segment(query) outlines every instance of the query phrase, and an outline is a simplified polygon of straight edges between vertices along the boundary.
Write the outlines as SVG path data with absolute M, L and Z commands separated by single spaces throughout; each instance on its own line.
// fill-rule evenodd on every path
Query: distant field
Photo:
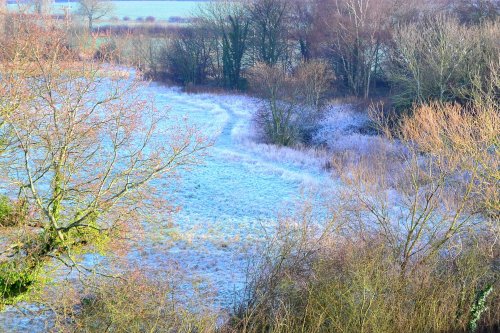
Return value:
M 127 17 L 131 20 L 136 20 L 139 18 L 145 18 L 152 15 L 157 20 L 167 20 L 172 17 L 181 17 L 183 18 L 192 16 L 201 2 L 199 1 L 112 1 L 115 6 L 114 10 L 111 14 L 104 18 L 106 20 L 113 18 L 117 18 L 121 20 L 125 17 Z M 63 14 L 68 10 L 71 12 L 75 12 L 78 6 L 77 2 L 59 2 L 53 4 L 53 9 L 52 14 Z M 17 10 L 20 8 L 26 8 L 26 5 L 9 4 L 8 7 L 11 10 Z

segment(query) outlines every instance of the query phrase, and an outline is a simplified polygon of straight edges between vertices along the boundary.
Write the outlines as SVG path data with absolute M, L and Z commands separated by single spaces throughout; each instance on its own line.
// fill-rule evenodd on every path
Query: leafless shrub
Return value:
M 179 285 L 188 283 L 179 281 L 172 275 L 134 270 L 126 273 L 124 278 L 112 278 L 96 277 L 85 281 L 86 287 L 82 291 L 68 285 L 65 296 L 53 301 L 51 307 L 56 315 L 53 332 L 69 331 L 74 332 L 165 332 L 206 333 L 215 331 L 216 318 L 209 308 L 207 300 L 195 299 L 202 296 L 194 294 L 189 296 L 191 303 Z
M 257 124 L 263 129 L 265 136 L 270 142 L 282 145 L 290 145 L 297 141 L 298 135 L 298 130 L 296 126 L 298 104 L 296 98 L 297 91 L 294 79 L 282 69 L 278 67 L 272 67 L 263 63 L 254 66 L 249 74 L 252 88 L 258 95 L 264 98 L 265 104 L 257 115 Z
M 459 24 L 456 20 L 440 16 L 424 20 L 399 28 L 395 35 L 396 50 L 391 59 L 389 78 L 397 89 L 397 93 L 394 97 L 395 106 L 401 108 L 410 108 L 413 103 L 425 103 L 431 101 L 449 102 L 456 101 L 464 103 L 470 100 L 474 88 L 471 84 L 476 76 L 485 79 L 490 77 L 488 70 L 490 62 L 498 62 L 500 52 L 496 41 L 500 38 L 500 31 L 498 23 L 489 23 L 482 26 L 467 27 Z
M 270 142 L 282 145 L 290 145 L 301 142 L 307 142 L 317 122 L 320 111 L 321 102 L 333 76 L 326 63 L 319 61 L 313 61 L 301 64 L 298 68 L 295 75 L 286 72 L 286 70 L 278 66 L 273 67 L 263 63 L 259 63 L 252 68 L 249 73 L 251 88 L 256 94 L 264 99 L 266 103 L 257 114 L 255 118 L 259 128 L 263 129 L 265 136 Z
M 325 61 L 319 60 L 313 60 L 313 61 L 301 63 L 296 72 L 296 76 L 300 90 L 302 101 L 301 99 L 302 104 L 312 107 L 319 110 L 320 106 L 324 99 L 326 93 L 330 87 L 335 76 L 329 65 Z

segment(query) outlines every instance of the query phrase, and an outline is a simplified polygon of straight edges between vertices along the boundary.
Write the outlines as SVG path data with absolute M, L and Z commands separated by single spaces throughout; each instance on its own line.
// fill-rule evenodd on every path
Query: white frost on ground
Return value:
M 298 207 L 301 198 L 313 197 L 333 183 L 327 172 L 323 171 L 319 162 L 306 152 L 298 152 L 288 148 L 281 148 L 255 143 L 251 122 L 252 114 L 258 109 L 258 100 L 242 95 L 186 94 L 177 90 L 153 84 L 147 89 L 154 94 L 158 108 L 169 105 L 172 117 L 186 117 L 210 137 L 216 137 L 215 144 L 210 148 L 203 164 L 184 173 L 174 195 L 174 201 L 182 206 L 182 210 L 174 216 L 175 228 L 169 232 L 176 236 L 175 246 L 163 251 L 158 243 L 149 249 L 136 253 L 141 262 L 154 266 L 161 258 L 175 260 L 191 274 L 199 275 L 217 289 L 216 305 L 229 307 L 235 298 L 234 293 L 242 290 L 247 266 L 247 251 L 264 238 L 265 228 L 272 228 L 279 214 L 292 214 Z

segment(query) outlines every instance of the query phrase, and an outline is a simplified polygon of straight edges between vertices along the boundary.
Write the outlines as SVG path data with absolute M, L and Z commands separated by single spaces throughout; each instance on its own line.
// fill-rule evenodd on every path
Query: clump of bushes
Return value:
M 8 260 L 0 263 L 0 311 L 2 310 L 3 306 L 17 303 L 23 300 L 29 299 L 30 295 L 29 292 L 40 285 L 40 279 L 41 267 L 34 256 L 27 259 L 25 258 L 18 258 L 15 260 Z
M 456 19 L 444 17 L 433 17 L 400 27 L 395 33 L 394 39 L 395 47 L 389 63 L 389 79 L 395 90 L 393 98 L 394 105 L 399 109 L 409 110 L 414 103 L 423 104 L 431 101 L 468 103 L 473 97 L 474 88 L 474 79 L 478 76 L 481 80 L 490 79 L 491 64 L 498 63 L 500 49 L 497 42 L 500 38 L 500 26 L 498 22 L 486 23 L 479 26 L 466 26 L 459 24 Z
M 116 43 L 114 39 L 110 39 L 110 40 L 98 46 L 98 47 L 94 54 L 94 59 L 102 61 L 113 62 L 118 62 L 119 60 L 119 52 Z
M 33 296 L 42 289 L 47 279 L 43 271 L 47 252 L 56 246 L 54 239 L 49 233 L 40 233 L 29 229 L 28 229 L 4 248 L 6 249 L 0 254 L 0 311 L 3 306 L 15 304 L 22 301 L 33 300 Z
M 277 66 L 271 66 L 264 63 L 259 63 L 252 68 L 249 73 L 251 90 L 258 96 L 264 99 L 265 103 L 255 117 L 255 122 L 261 131 L 266 141 L 280 145 L 288 146 L 298 143 L 306 143 L 310 140 L 321 111 L 321 107 L 334 74 L 326 63 L 322 61 L 311 61 L 300 64 L 293 72 L 288 72 L 284 69 Z
M 375 121 L 388 140 L 402 146 L 398 156 L 386 156 L 383 151 L 366 159 L 360 158 L 343 169 L 336 169 L 344 185 L 333 194 L 331 216 L 326 222 L 309 216 L 284 222 L 262 252 L 263 259 L 250 287 L 247 297 L 229 324 L 231 329 L 244 332 L 474 332 L 497 332 L 500 326 L 500 290 L 498 265 L 500 254 L 498 246 L 498 184 L 499 152 L 496 148 L 500 129 L 497 98 L 487 92 L 469 107 L 437 103 L 416 107 L 411 114 L 404 116 L 392 131 L 382 120 Z
M 370 332 L 468 332 L 472 324 L 483 332 L 496 332 L 500 324 L 500 317 L 496 310 L 500 304 L 500 294 L 493 260 L 488 256 L 487 239 L 480 238 L 470 243 L 453 258 L 446 255 L 441 255 L 413 268 L 410 274 L 402 274 L 392 250 L 383 235 L 368 234 L 344 237 L 335 232 L 316 235 L 312 232 L 303 232 L 309 228 L 295 221 L 291 221 L 284 235 L 282 228 L 263 253 L 263 260 L 249 289 L 248 297 L 227 325 L 228 332 Z
M 57 310 L 55 328 L 62 331 L 83 332 L 101 332 L 105 330 L 111 332 L 196 332 L 200 333 L 216 331 L 216 318 L 210 311 L 199 303 L 190 305 L 192 309 L 187 308 L 185 300 L 181 300 L 181 291 L 171 284 L 173 277 L 142 272 L 134 270 L 125 274 L 122 278 L 115 279 L 102 277 L 93 278 L 86 281 L 89 287 L 80 292 L 69 286 L 65 297 L 57 300 L 54 306 Z

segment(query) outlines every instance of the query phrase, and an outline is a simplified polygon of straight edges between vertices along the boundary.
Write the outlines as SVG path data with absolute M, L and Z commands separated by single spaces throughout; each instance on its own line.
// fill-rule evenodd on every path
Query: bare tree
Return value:
M 290 21 L 294 23 L 290 25 L 291 31 L 291 37 L 295 39 L 298 42 L 300 50 L 300 54 L 303 61 L 307 61 L 312 58 L 313 49 L 317 47 L 315 37 L 316 36 L 315 27 L 317 11 L 317 0 L 293 0 L 291 3 L 291 15 Z
M 4 186 L 11 195 L 16 194 L 26 202 L 31 212 L 29 223 L 38 229 L 33 238 L 17 240 L 7 251 L 9 256 L 0 262 L 0 302 L 14 302 L 37 282 L 37 272 L 46 260 L 54 258 L 72 268 L 80 269 L 74 254 L 93 248 L 99 248 L 118 233 L 144 220 L 142 214 L 163 204 L 161 189 L 179 166 L 195 163 L 197 154 L 205 145 L 196 130 L 187 125 L 166 124 L 166 110 L 157 110 L 151 100 L 146 100 L 142 92 L 139 74 L 126 75 L 89 58 L 82 60 L 68 47 L 64 32 L 28 21 L 8 46 L 10 50 L 2 60 L 2 77 L 12 79 L 2 84 L 1 99 L 5 107 L 1 115 L 2 133 L 8 140 L 7 150 L 1 157 L 1 173 L 8 181 Z
M 390 25 L 389 15 L 396 1 L 389 0 L 385 1 L 357 0 L 326 0 L 321 2 L 318 10 L 320 21 L 319 29 L 321 29 L 328 46 L 328 54 L 334 65 L 338 77 L 344 81 L 352 94 L 366 98 L 370 95 L 373 79 L 380 66 L 386 32 Z
M 414 102 L 423 103 L 432 100 L 446 102 L 459 100 L 464 103 L 470 97 L 472 78 L 477 75 L 487 77 L 487 70 L 489 62 L 497 62 L 499 56 L 498 41 L 500 34 L 499 25 L 494 23 L 486 24 L 480 27 L 468 27 L 459 24 L 456 20 L 440 16 L 401 27 L 396 31 L 394 39 L 396 47 L 390 61 L 389 78 L 397 90 L 394 98 L 396 106 L 403 108 L 410 108 Z
M 93 28 L 94 21 L 100 19 L 109 14 L 114 10 L 114 6 L 110 0 L 78 0 L 79 7 L 77 13 L 86 19 L 88 23 L 88 29 L 90 33 Z
M 287 52 L 287 39 L 288 35 L 287 26 L 287 22 L 290 13 L 291 5 L 287 0 L 255 0 L 248 5 L 248 8 L 252 22 L 252 43 L 257 55 L 257 61 L 264 62 L 269 65 L 273 66 L 285 56 Z
M 448 8 L 452 13 L 456 13 L 458 17 L 462 23 L 471 24 L 477 24 L 482 23 L 486 21 L 493 21 L 500 16 L 500 2 L 493 0 L 448 0 Z
M 50 14 L 51 10 L 52 0 L 32 0 L 32 2 L 31 2 L 34 8 L 35 13 L 39 14 L 40 15 L 46 15 Z
M 248 48 L 248 39 L 250 22 L 243 5 L 237 2 L 227 1 L 218 1 L 209 4 L 203 8 L 201 17 L 206 23 L 206 27 L 213 27 L 216 33 L 217 42 L 222 49 L 221 60 L 224 85 L 229 88 L 242 88 L 243 84 L 241 75 L 243 64 L 243 60 Z
M 210 30 L 205 28 L 206 24 L 199 26 L 193 26 L 179 31 L 167 42 L 167 46 L 162 56 L 166 71 L 174 81 L 185 85 L 192 84 L 204 84 L 212 71 L 213 65 L 212 63 L 217 41 L 214 41 L 215 38 Z

